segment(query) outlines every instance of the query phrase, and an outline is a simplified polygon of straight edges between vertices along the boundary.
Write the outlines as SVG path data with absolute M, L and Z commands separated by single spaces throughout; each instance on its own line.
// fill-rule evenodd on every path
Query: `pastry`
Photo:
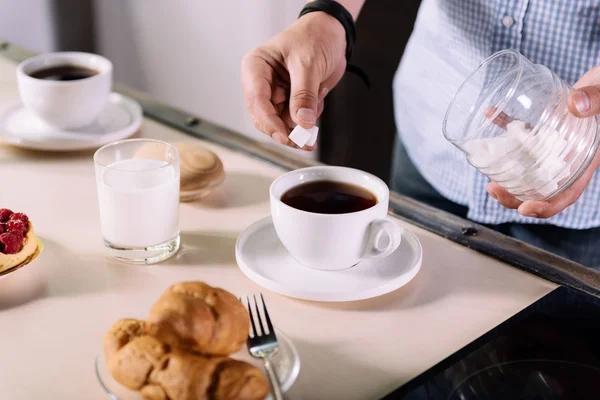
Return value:
M 225 178 L 225 173 L 223 164 L 221 160 L 216 154 L 205 147 L 196 143 L 184 142 L 172 143 L 178 149 L 180 161 L 180 200 L 184 202 L 197 200 L 204 197 L 223 182 Z M 163 149 L 155 143 L 147 143 L 138 150 L 135 155 L 136 158 L 146 158 L 155 159 L 163 157 Z
M 147 321 L 149 333 L 167 345 L 185 350 L 197 352 L 203 355 L 216 356 L 224 356 L 239 351 L 247 340 L 249 329 L 249 319 L 247 311 L 239 300 L 230 293 L 220 288 L 214 288 L 202 282 L 184 282 L 173 285 L 167 289 L 152 307 Z
M 36 257 L 39 252 L 37 240 L 34 233 L 33 226 L 26 215 L 22 213 L 15 213 L 8 209 L 0 209 L 0 273 L 19 267 L 29 262 Z
M 162 388 L 168 400 L 197 400 L 202 399 L 243 400 L 264 399 L 268 392 L 268 386 L 260 370 L 250 364 L 240 361 L 225 357 L 206 357 L 177 350 L 170 353 L 163 359 L 161 364 L 150 373 L 149 382 L 154 385 L 151 390 L 159 394 L 157 387 Z M 162 394 L 157 397 L 154 392 L 150 398 L 144 390 L 140 392 L 149 400 L 161 400 L 165 398 Z
M 114 324 L 104 338 L 104 348 L 110 373 L 119 383 L 133 390 L 138 390 L 144 399 L 151 400 L 255 400 L 264 399 L 268 392 L 268 386 L 260 370 L 250 364 L 225 357 L 206 357 L 167 346 L 156 338 L 148 335 L 146 322 L 130 319 L 123 319 Z
M 145 335 L 147 331 L 145 321 L 133 319 L 121 319 L 111 326 L 104 338 L 103 346 L 104 348 L 104 353 L 107 360 L 111 360 L 114 355 L 124 346 L 132 340 L 137 337 Z
M 200 145 L 191 143 L 177 143 L 173 144 L 178 148 L 180 156 L 180 197 L 181 201 L 191 201 L 199 199 L 207 195 L 224 181 L 225 177 L 224 167 L 219 157 L 211 151 Z

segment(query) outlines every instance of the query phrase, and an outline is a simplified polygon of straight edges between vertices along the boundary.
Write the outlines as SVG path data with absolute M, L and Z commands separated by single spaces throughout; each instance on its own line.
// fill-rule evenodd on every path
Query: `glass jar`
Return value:
M 579 118 L 568 112 L 567 103 L 572 87 L 543 65 L 534 64 L 515 50 L 503 50 L 486 59 L 464 82 L 449 105 L 443 124 L 443 133 L 447 140 L 465 153 L 468 162 L 493 181 L 520 200 L 547 200 L 560 194 L 573 184 L 589 166 L 600 143 L 597 117 Z

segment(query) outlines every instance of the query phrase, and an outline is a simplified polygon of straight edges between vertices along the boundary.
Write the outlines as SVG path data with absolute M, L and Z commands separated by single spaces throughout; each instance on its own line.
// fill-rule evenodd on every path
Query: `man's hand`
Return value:
M 488 184 L 487 189 L 489 194 L 500 202 L 503 206 L 513 209 L 518 209 L 519 213 L 525 216 L 539 218 L 548 218 L 557 214 L 577 201 L 592 178 L 596 169 L 600 164 L 600 152 L 599 150 L 588 168 L 578 180 L 562 194 L 547 201 L 531 201 L 521 202 L 507 192 L 494 182 Z M 575 85 L 575 89 L 568 100 L 568 106 L 571 113 L 582 118 L 600 114 L 600 66 L 588 71 Z
M 300 18 L 289 28 L 245 56 L 242 62 L 242 81 L 246 102 L 256 128 L 282 144 L 292 147 L 297 147 L 287 137 L 297 124 L 307 129 L 312 128 L 323 109 L 323 101 L 328 91 L 336 85 L 344 74 L 346 63 L 345 55 L 346 43 L 344 28 L 336 19 L 323 12 L 312 12 Z M 305 146 L 303 150 L 313 150 L 317 147 Z

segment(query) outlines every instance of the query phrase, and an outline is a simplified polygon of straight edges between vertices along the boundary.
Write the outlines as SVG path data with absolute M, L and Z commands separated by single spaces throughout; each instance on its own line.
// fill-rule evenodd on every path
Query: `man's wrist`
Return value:
M 351 15 L 353 19 L 355 23 L 364 4 L 366 0 L 336 0 L 339 4 L 343 6 Z M 307 0 L 307 3 L 311 2 L 313 0 Z
M 300 19 L 307 20 L 308 23 L 325 27 L 329 33 L 331 33 L 336 37 L 341 38 L 345 43 L 346 37 L 345 30 L 343 26 L 337 19 L 323 11 L 315 11 L 305 15 Z
M 356 28 L 353 15 L 344 5 L 344 3 L 354 7 L 355 16 L 357 17 L 364 0 L 341 0 L 341 2 L 329 0 L 314 0 L 306 4 L 300 13 L 299 18 L 304 17 L 309 14 L 318 12 L 327 14 L 337 20 L 343 29 L 346 43 L 345 57 L 347 61 L 346 71 L 357 74 L 363 81 L 368 88 L 370 88 L 370 81 L 367 74 L 359 67 L 350 63 L 356 38 Z
M 326 0 L 316 0 L 306 4 L 300 13 L 298 18 L 301 18 L 314 13 L 327 14 L 337 20 L 345 32 L 346 46 L 345 56 L 348 61 L 351 57 L 353 48 L 356 37 L 356 30 L 354 21 L 352 16 L 344 6 L 336 1 Z

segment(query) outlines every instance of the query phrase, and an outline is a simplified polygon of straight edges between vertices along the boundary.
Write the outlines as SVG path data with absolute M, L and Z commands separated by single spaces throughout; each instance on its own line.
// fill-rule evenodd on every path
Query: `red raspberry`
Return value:
M 6 233 L 0 234 L 0 247 L 2 247 L 3 253 L 8 254 L 13 254 L 17 253 L 21 250 L 22 242 L 22 236 L 17 233 L 13 233 L 9 232 L 10 233 Z
M 1 210 L 0 208 L 0 222 L 5 222 L 9 220 L 9 219 L 13 214 L 13 212 L 11 210 L 2 208 Z
M 26 214 L 22 213 L 15 213 L 10 216 L 10 220 L 13 221 L 22 221 L 25 225 L 27 228 L 28 226 L 29 219 Z
M 6 224 L 2 223 L 0 223 L 0 234 L 6 232 L 7 228 L 6 229 Z
M 6 230 L 9 232 L 18 232 L 22 234 L 22 235 L 26 235 L 27 231 L 27 228 L 26 223 L 20 220 L 16 220 L 10 219 L 6 224 Z M 12 214 L 15 215 L 17 214 Z
M 24 240 L 24 235 L 20 232 L 22 231 L 16 231 L 12 232 L 5 232 L 7 233 L 11 233 L 11 234 L 16 236 L 21 244 L 22 244 Z

